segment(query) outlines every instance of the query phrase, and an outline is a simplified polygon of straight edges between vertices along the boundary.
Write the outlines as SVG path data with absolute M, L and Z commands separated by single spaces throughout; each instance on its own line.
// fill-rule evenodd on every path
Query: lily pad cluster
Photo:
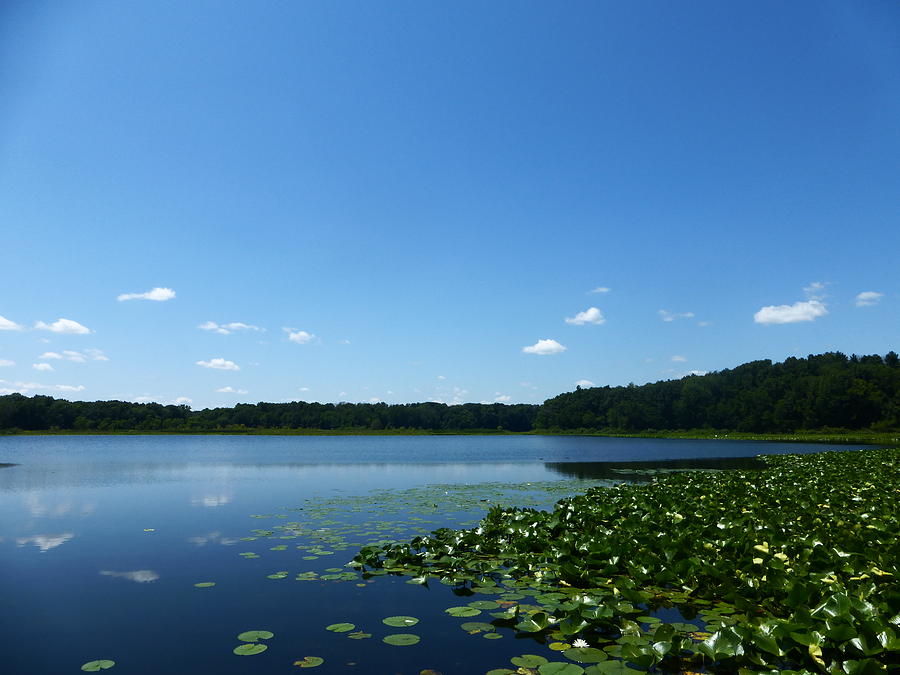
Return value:
M 727 673 L 819 673 L 853 675 L 900 670 L 900 449 L 889 449 L 766 457 L 764 470 L 669 473 L 642 485 L 620 485 L 561 500 L 553 511 L 492 506 L 477 528 L 458 530 L 443 528 L 407 542 L 365 545 L 354 560 L 364 573 L 397 573 L 495 593 L 500 611 L 490 612 L 495 624 L 540 637 L 584 640 L 593 647 L 565 649 L 562 653 L 576 668 L 546 663 L 517 666 L 546 673 L 612 673 L 639 669 L 700 670 Z M 661 621 L 666 607 L 677 607 L 684 617 L 698 616 L 701 625 Z M 483 610 L 470 606 L 448 609 L 448 614 L 470 618 Z
M 266 640 L 275 636 L 272 632 L 265 630 L 249 630 L 241 633 L 236 637 L 244 643 L 234 648 L 233 653 L 244 656 L 251 655 L 255 655 L 264 652 L 268 647 L 267 645 L 259 642 L 259 640 Z

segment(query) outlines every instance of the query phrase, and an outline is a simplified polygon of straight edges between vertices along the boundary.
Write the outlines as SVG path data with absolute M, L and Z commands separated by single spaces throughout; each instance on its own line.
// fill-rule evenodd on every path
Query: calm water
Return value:
M 483 597 L 461 597 L 439 582 L 417 587 L 395 577 L 326 579 L 353 570 L 344 567 L 360 544 L 391 539 L 403 540 L 441 526 L 462 526 L 475 522 L 491 502 L 542 506 L 601 481 L 647 478 L 614 470 L 635 461 L 683 466 L 689 458 L 726 458 L 709 466 L 745 463 L 757 453 L 818 452 L 828 446 L 749 442 L 523 436 L 371 437 L 85 436 L 81 437 L 0 437 L 0 463 L 16 464 L 0 469 L 0 575 L 3 601 L 0 630 L 5 645 L 2 671 L 11 675 L 80 672 L 81 664 L 96 659 L 116 660 L 112 673 L 276 673 L 293 671 L 293 662 L 307 655 L 325 658 L 317 673 L 417 674 L 424 669 L 467 675 L 510 665 L 508 658 L 524 653 L 550 654 L 545 646 L 507 631 L 496 641 L 468 634 L 443 609 Z M 267 651 L 253 656 L 233 655 L 238 633 L 256 629 L 273 631 Z M 327 625 L 347 621 L 373 637 L 356 640 L 324 629 Z M 420 644 L 400 647 L 384 644 L 382 636 L 408 632 L 421 636 Z M 414 628 L 391 628 L 380 621 L 391 615 L 413 615 L 421 620 Z M 213 588 L 194 588 L 195 582 L 216 582 Z M 491 621 L 487 614 L 468 620 Z

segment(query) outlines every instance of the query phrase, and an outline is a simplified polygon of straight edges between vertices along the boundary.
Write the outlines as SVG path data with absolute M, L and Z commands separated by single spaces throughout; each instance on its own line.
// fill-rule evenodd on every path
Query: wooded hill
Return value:
M 304 402 L 240 404 L 233 407 L 193 411 L 187 406 L 111 401 L 84 402 L 17 394 L 0 396 L 0 431 L 148 431 L 197 432 L 307 429 L 324 431 L 381 430 L 441 432 L 503 431 L 630 432 L 700 429 L 769 433 L 832 429 L 889 431 L 900 428 L 900 360 L 894 351 L 882 357 L 828 353 L 774 363 L 768 360 L 756 361 L 723 371 L 637 386 L 581 388 L 545 401 L 543 405 L 468 404 L 449 406 L 441 403 L 383 404 L 325 404 Z

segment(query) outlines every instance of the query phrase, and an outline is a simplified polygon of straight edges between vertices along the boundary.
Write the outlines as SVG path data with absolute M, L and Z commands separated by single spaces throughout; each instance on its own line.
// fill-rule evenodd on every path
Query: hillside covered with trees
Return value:
M 628 433 L 701 429 L 769 433 L 832 429 L 889 431 L 900 428 L 900 359 L 893 351 L 884 356 L 854 356 L 832 353 L 789 359 L 779 363 L 763 360 L 700 376 L 625 387 L 595 387 L 562 394 L 537 405 L 411 403 L 397 405 L 361 403 L 324 404 L 303 402 L 240 404 L 233 407 L 193 411 L 187 406 L 111 401 L 84 402 L 18 394 L 0 395 L 0 431 L 7 433 L 22 431 L 144 431 L 199 432 L 272 430 L 469 432 L 476 431 L 535 431 Z

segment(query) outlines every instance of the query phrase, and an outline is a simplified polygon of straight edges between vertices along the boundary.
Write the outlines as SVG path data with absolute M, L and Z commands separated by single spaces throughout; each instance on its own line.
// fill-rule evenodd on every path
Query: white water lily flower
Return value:
M 581 639 L 577 639 L 571 644 L 575 648 L 588 648 L 589 644 L 585 640 Z

